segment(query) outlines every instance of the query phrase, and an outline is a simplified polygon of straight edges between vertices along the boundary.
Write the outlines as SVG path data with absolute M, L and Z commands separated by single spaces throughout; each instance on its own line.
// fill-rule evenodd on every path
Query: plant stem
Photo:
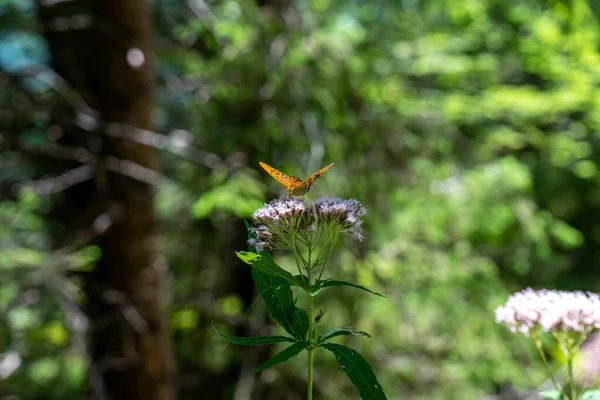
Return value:
M 309 296 L 309 311 L 308 315 L 309 319 L 309 340 L 311 344 L 308 348 L 308 376 L 307 399 L 312 400 L 313 373 L 313 351 L 314 351 L 312 343 L 313 337 L 312 333 L 313 313 L 313 296 Z
M 336 234 L 331 241 L 330 250 L 325 261 L 323 263 L 321 271 L 317 279 L 317 281 L 320 281 L 326 265 L 332 253 L 333 247 L 335 243 L 335 239 L 337 238 L 337 234 Z M 329 242 L 327 242 L 326 245 L 329 245 Z
M 546 370 L 550 377 L 552 381 L 555 388 L 564 396 L 567 396 L 563 388 L 556 380 L 553 373 L 550 368 L 550 366 L 544 353 L 542 343 L 540 339 L 537 336 L 536 339 L 532 338 L 539 353 L 541 357 Z
M 314 352 L 313 343 L 313 296 L 309 296 L 308 323 L 308 340 L 310 344 L 308 348 L 308 376 L 307 399 L 312 400 L 313 373 L 313 350 Z M 309 264 L 307 271 L 308 285 L 311 286 L 311 269 Z M 310 263 L 311 254 L 311 250 L 309 246 L 309 253 L 308 258 Z
M 575 385 L 574 386 L 573 373 L 573 362 L 571 358 L 569 358 L 568 361 L 568 378 L 570 389 L 570 396 L 572 400 L 576 400 Z
M 572 350 L 569 346 L 566 350 L 567 359 L 568 371 L 568 383 L 570 387 L 570 390 L 571 400 L 576 400 L 576 390 L 573 373 L 573 354 Z
M 304 282 L 304 275 L 302 272 L 300 264 L 298 261 L 299 254 L 301 258 L 301 254 L 296 244 L 296 236 L 292 235 L 291 239 L 292 239 L 291 247 L 293 251 L 296 262 L 298 269 L 299 274 L 301 278 L 302 282 Z M 307 286 L 309 287 L 310 285 L 310 281 L 309 281 Z

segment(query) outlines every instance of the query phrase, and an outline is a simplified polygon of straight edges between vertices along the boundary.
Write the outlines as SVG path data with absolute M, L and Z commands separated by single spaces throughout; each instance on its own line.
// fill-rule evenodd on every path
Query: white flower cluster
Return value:
M 273 248 L 275 244 L 273 235 L 269 229 L 266 225 L 261 225 L 257 227 L 251 228 L 251 230 L 255 237 L 248 240 L 248 244 L 256 249 L 257 252 L 267 251 Z
M 325 221 L 329 221 L 340 224 L 343 229 L 354 236 L 361 242 L 363 238 L 361 232 L 361 227 L 363 222 L 361 218 L 366 214 L 366 210 L 356 199 L 345 199 L 324 197 L 316 200 L 314 206 L 318 220 Z
M 293 219 L 300 218 L 312 218 L 312 212 L 311 207 L 297 197 L 284 197 L 273 200 L 255 211 L 253 215 L 254 219 L 261 224 L 266 225 L 289 222 Z
M 600 327 L 600 295 L 594 293 L 577 291 L 573 292 L 549 290 L 543 289 L 538 291 L 528 288 L 520 292 L 511 295 L 506 303 L 496 309 L 496 321 L 507 325 L 511 331 L 529 335 L 532 330 L 538 329 L 554 333 L 575 331 L 588 334 L 592 329 Z
M 318 199 L 312 205 L 296 197 L 282 197 L 272 201 L 255 211 L 253 218 L 261 225 L 251 229 L 256 237 L 249 240 L 249 244 L 255 247 L 258 252 L 279 247 L 291 247 L 293 242 L 291 238 L 300 233 L 316 232 L 318 238 L 328 242 L 322 237 L 324 232 L 328 235 L 334 235 L 344 232 L 349 233 L 359 240 L 363 239 L 361 229 L 363 222 L 361 218 L 366 214 L 366 210 L 356 199 L 344 199 L 323 197 Z

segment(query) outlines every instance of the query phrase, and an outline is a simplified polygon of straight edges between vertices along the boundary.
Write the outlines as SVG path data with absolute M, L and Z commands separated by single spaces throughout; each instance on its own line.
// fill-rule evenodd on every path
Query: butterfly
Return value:
M 313 182 L 322 176 L 334 163 L 327 165 L 304 180 L 288 175 L 262 162 L 259 162 L 260 166 L 274 178 L 279 182 L 285 186 L 289 194 L 295 196 L 303 195 L 308 192 Z

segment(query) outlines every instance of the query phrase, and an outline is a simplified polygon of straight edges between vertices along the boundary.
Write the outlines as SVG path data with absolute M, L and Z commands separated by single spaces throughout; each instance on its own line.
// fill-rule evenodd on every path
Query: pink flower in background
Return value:
M 570 332 L 589 333 L 592 329 L 600 327 L 600 295 L 594 293 L 577 291 L 573 292 L 549 290 L 543 289 L 538 291 L 528 288 L 520 292 L 511 295 L 506 303 L 496 309 L 496 321 L 507 325 L 512 332 L 519 332 L 528 335 L 534 330 L 539 329 L 553 333 Z

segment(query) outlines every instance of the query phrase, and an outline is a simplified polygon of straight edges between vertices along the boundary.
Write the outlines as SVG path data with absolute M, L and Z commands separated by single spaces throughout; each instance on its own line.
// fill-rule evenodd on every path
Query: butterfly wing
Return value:
M 274 168 L 263 162 L 259 162 L 260 166 L 267 172 L 275 179 L 280 183 L 285 186 L 288 192 L 292 192 L 303 183 L 303 181 L 295 177 L 286 174 Z
M 313 174 L 300 183 L 296 189 L 294 190 L 297 192 L 302 192 L 298 194 L 303 194 L 309 191 L 310 188 L 313 183 L 319 178 L 324 175 L 324 173 L 335 163 L 331 163 Z

